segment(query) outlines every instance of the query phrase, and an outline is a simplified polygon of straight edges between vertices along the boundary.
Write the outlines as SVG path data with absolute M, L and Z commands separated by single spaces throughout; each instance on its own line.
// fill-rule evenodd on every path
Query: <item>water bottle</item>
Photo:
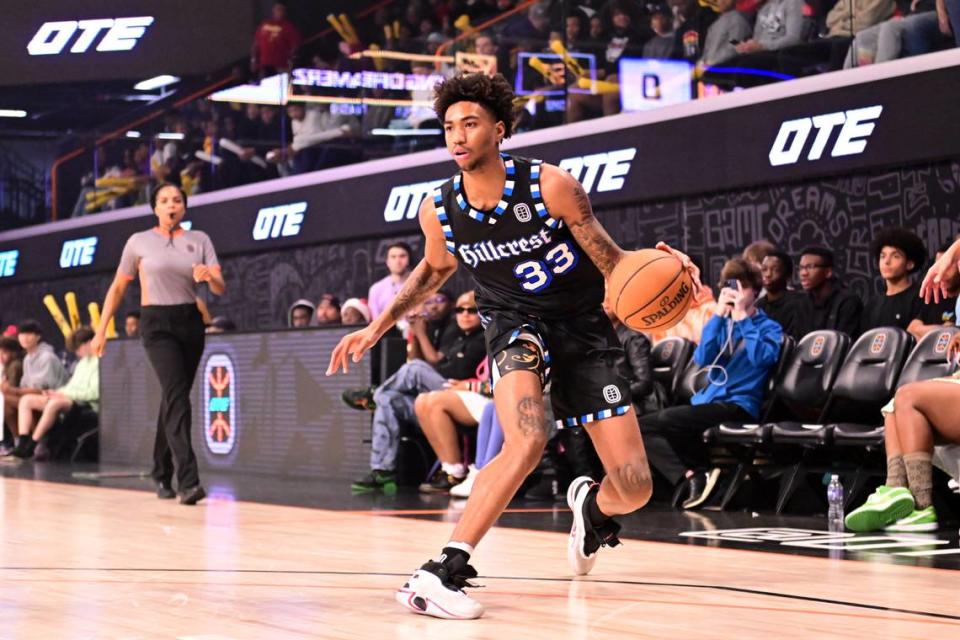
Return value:
M 827 490 L 828 506 L 828 527 L 831 532 L 842 532 L 844 529 L 844 490 L 838 475 L 832 474 Z

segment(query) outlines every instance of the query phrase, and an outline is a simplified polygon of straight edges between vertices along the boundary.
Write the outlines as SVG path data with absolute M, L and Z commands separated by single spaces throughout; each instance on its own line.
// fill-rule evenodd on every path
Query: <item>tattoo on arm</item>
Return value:
M 390 316 L 394 322 L 398 321 L 433 293 L 442 285 L 449 275 L 434 268 L 424 262 L 415 268 L 389 307 Z
M 546 420 L 542 401 L 528 396 L 520 399 L 517 406 L 517 410 L 519 421 L 519 427 L 521 432 L 525 437 L 544 436 L 546 432 Z
M 622 252 L 595 218 L 587 194 L 578 182 L 574 187 L 573 193 L 579 213 L 579 218 L 568 223 L 571 232 L 577 242 L 600 271 L 604 278 L 608 277 L 619 260 Z

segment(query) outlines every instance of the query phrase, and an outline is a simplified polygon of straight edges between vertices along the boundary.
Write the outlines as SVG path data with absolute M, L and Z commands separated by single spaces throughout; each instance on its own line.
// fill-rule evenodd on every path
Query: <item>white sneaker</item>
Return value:
M 449 490 L 449 495 L 456 498 L 469 498 L 473 484 L 479 472 L 475 465 L 470 464 L 468 469 L 468 473 L 464 481 L 456 485 Z
M 584 502 L 591 488 L 595 483 L 589 476 L 581 476 L 572 481 L 567 492 L 567 503 L 573 514 L 573 523 L 568 541 L 568 564 L 575 575 L 585 575 L 589 573 L 595 564 L 597 556 L 596 550 L 588 556 L 585 551 L 585 543 L 587 531 L 583 510 Z
M 450 582 L 445 582 L 440 576 L 446 577 L 446 569 L 438 562 L 428 562 L 415 572 L 402 588 L 396 591 L 395 598 L 397 602 L 414 613 L 447 619 L 466 620 L 479 618 L 484 612 L 483 606 L 471 598 L 460 588 Z

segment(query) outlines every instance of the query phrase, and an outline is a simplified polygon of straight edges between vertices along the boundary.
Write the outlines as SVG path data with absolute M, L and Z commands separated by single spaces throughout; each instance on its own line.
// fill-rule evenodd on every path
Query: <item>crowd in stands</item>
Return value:
M 518 131 L 620 112 L 619 59 L 637 57 L 685 60 L 697 66 L 692 78 L 723 86 L 722 67 L 774 69 L 795 75 L 885 61 L 951 46 L 957 37 L 949 23 L 956 0 L 597 0 L 542 0 L 531 5 L 515 0 L 414 0 L 386 5 L 340 34 L 303 43 L 302 34 L 282 3 L 276 3 L 270 17 L 256 28 L 249 67 L 254 82 L 299 66 L 352 72 L 373 70 L 427 75 L 431 73 L 452 74 L 457 67 L 422 61 L 350 57 L 372 48 L 411 54 L 475 55 L 476 68 L 517 78 L 521 52 L 554 55 L 558 49 L 595 56 L 597 82 L 592 82 L 588 70 L 549 64 L 535 90 L 567 89 L 564 112 L 558 116 L 534 107 L 517 121 Z M 418 89 L 403 96 L 418 103 L 396 107 L 291 102 L 285 107 L 196 100 L 146 127 L 135 135 L 97 148 L 73 210 L 73 217 L 145 202 L 149 186 L 163 180 L 182 185 L 190 194 L 347 164 L 369 158 L 442 144 L 439 135 L 388 137 L 373 135 L 375 129 L 436 129 L 429 90 Z M 382 89 L 356 94 L 357 99 L 384 97 Z M 540 77 L 534 69 L 523 69 L 524 74 Z

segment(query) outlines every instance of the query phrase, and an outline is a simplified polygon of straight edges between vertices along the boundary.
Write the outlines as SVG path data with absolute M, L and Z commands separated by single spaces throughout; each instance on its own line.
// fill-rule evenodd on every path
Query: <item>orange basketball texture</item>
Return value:
M 693 296 L 692 281 L 688 272 L 684 270 L 681 261 L 667 252 L 655 249 L 644 249 L 639 251 L 627 252 L 614 269 L 607 282 L 609 302 L 620 320 L 627 326 L 637 331 L 660 330 L 674 326 L 684 318 Z

